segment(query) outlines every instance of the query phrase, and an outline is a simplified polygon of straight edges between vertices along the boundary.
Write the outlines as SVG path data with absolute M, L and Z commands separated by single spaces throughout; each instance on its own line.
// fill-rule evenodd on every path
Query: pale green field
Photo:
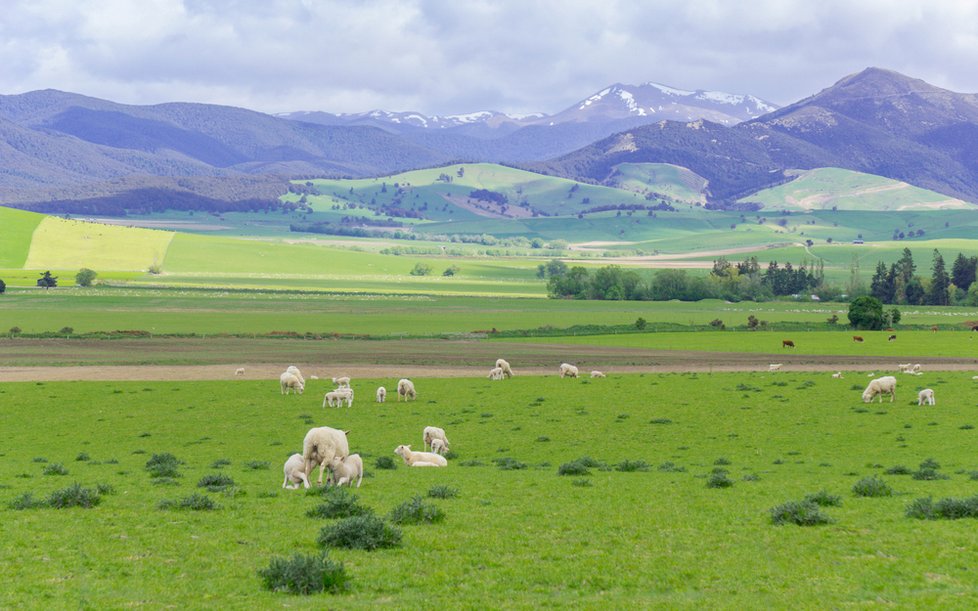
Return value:
M 153 265 L 160 265 L 165 260 L 168 246 L 175 235 L 171 232 L 97 224 L 46 216 L 34 231 L 24 269 L 68 269 L 86 267 L 97 270 L 116 271 L 146 270 Z

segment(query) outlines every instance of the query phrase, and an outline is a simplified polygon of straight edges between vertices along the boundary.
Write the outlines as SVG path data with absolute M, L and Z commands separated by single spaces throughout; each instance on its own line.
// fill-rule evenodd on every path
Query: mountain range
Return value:
M 846 78 L 815 95 L 780 109 L 753 96 L 704 91 L 683 91 L 652 83 L 635 86 L 614 84 L 554 114 L 514 117 L 492 111 L 436 117 L 419 114 L 378 111 L 341 115 L 312 111 L 275 116 L 233 107 L 188 103 L 133 106 L 50 89 L 0 98 L 0 203 L 41 210 L 102 212 L 138 209 L 165 207 L 169 197 L 181 207 L 244 209 L 275 205 L 291 179 L 314 177 L 369 177 L 460 161 L 491 161 L 597 184 L 611 180 L 618 164 L 628 162 L 664 162 L 687 168 L 709 181 L 707 197 L 720 208 L 763 188 L 789 180 L 787 170 L 838 167 L 884 176 L 978 203 L 978 97 L 956 93 L 886 70 L 871 68 Z

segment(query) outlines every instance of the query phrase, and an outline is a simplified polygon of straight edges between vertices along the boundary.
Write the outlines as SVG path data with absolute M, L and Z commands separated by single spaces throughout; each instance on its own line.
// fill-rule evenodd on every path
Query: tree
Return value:
M 37 286 L 42 287 L 46 289 L 57 286 L 57 278 L 51 275 L 50 271 L 45 271 L 37 282 Z
M 460 271 L 459 267 L 455 265 L 451 265 L 443 271 L 442 275 L 445 277 L 454 276 Z
M 0 294 L 3 294 L 5 291 L 6 287 L 5 283 L 1 278 L 0 281 Z
M 97 272 L 87 268 L 82 268 L 76 275 L 75 279 L 78 286 L 85 287 L 90 287 L 97 276 Z
M 643 330 L 645 329 L 647 325 L 647 320 L 642 317 L 638 317 L 635 322 L 634 324 L 637 330 Z
M 870 296 L 865 296 L 854 299 L 850 304 L 848 314 L 849 321 L 852 326 L 857 329 L 878 330 L 883 328 L 884 324 L 883 305 L 880 300 Z
M 967 258 L 961 253 L 958 254 L 952 266 L 951 281 L 955 286 L 963 291 L 967 291 L 976 278 L 976 268 L 978 268 L 978 257 Z
M 930 305 L 949 305 L 949 296 L 950 278 L 946 270 L 944 259 L 937 249 L 935 249 L 932 267 L 932 276 L 930 288 L 927 295 L 927 303 Z
M 432 270 L 430 265 L 424 263 L 418 262 L 410 272 L 410 275 L 415 276 L 425 276 L 430 275 Z
M 901 312 L 895 307 L 888 310 L 887 315 L 890 325 L 894 325 L 899 324 L 902 317 Z

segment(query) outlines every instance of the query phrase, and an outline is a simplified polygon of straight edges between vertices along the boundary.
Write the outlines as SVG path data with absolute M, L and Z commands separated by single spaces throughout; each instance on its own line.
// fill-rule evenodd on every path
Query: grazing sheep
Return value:
M 579 371 L 577 367 L 573 365 L 566 363 L 562 363 L 559 368 L 560 378 L 568 377 L 577 378 Z
M 305 380 L 300 371 L 296 366 L 291 365 L 286 369 L 286 373 L 289 373 L 295 376 L 304 386 Z
M 856 342 L 863 342 L 864 340 L 862 336 L 852 336 L 853 341 Z
M 912 364 L 910 363 L 906 363 L 904 364 L 898 364 L 898 368 L 901 373 L 910 373 L 910 368 L 911 370 Z
M 872 402 L 873 398 L 879 395 L 881 403 L 883 394 L 889 394 L 891 398 L 891 404 L 895 397 L 895 390 L 897 382 L 896 378 L 892 376 L 886 376 L 871 380 L 869 384 L 862 394 L 862 398 L 864 403 Z
M 590 372 L 590 377 L 593 378 L 605 378 L 606 376 L 603 372 L 596 370 L 594 370 Z
M 439 439 L 432 439 L 431 446 L 432 452 L 441 455 L 445 454 L 448 450 L 448 449 L 443 441 Z
M 412 381 L 408 379 L 399 379 L 397 386 L 398 402 L 403 397 L 405 401 L 412 399 L 416 399 L 416 392 L 415 387 Z
M 794 348 L 795 346 L 794 342 L 791 340 L 782 340 L 782 348 L 791 347 L 789 348 Z
M 281 394 L 285 395 L 291 392 L 295 394 L 302 394 L 304 390 L 304 384 L 302 380 L 293 374 L 288 372 L 286 372 L 280 375 L 280 386 Z
M 918 406 L 924 405 L 925 401 L 929 405 L 933 406 L 935 403 L 934 391 L 930 388 L 919 391 L 918 396 Z
M 784 364 L 778 363 L 774 364 L 769 364 L 769 372 L 772 372 L 780 370 Z
M 514 374 L 509 363 L 505 360 L 501 358 L 498 358 L 495 364 L 495 367 L 501 369 L 506 378 L 511 378 Z
M 352 388 L 341 388 L 325 393 L 323 404 L 324 409 L 328 405 L 331 407 L 341 407 L 344 400 L 347 402 L 347 407 L 352 407 L 352 405 L 354 394 Z
M 842 379 L 843 377 L 843 375 L 841 371 L 839 371 L 832 374 L 832 378 L 837 379 Z
M 350 388 L 350 376 L 342 376 L 340 377 L 333 377 L 332 382 L 337 385 L 338 388 Z
M 399 445 L 394 451 L 394 453 L 400 455 L 409 466 L 416 467 L 444 467 L 448 464 L 445 458 L 437 454 L 426 452 L 412 452 L 409 445 Z
M 379 403 L 384 403 L 386 399 L 387 392 L 385 386 L 379 386 L 376 391 L 376 401 Z
M 303 447 L 304 473 L 307 478 L 316 465 L 321 466 L 317 483 L 322 486 L 324 470 L 327 464 L 332 462 L 335 456 L 342 458 L 349 455 L 349 447 L 347 437 L 348 431 L 343 431 L 327 427 L 317 427 L 309 430 L 303 441 Z
M 282 487 L 296 490 L 301 482 L 306 489 L 310 487 L 306 473 L 304 469 L 304 462 L 302 454 L 296 453 L 290 456 L 285 463 L 283 469 L 285 478 Z
M 504 379 L 504 371 L 501 367 L 496 367 L 491 369 L 487 377 L 491 380 L 496 381 Z
M 442 428 L 431 426 L 426 426 L 423 431 L 423 446 L 426 450 L 431 445 L 432 441 L 436 439 L 440 440 L 446 448 L 450 445 L 444 430 Z
M 235 375 L 238 376 L 243 376 L 245 373 L 245 369 L 243 368 L 237 368 L 235 371 Z
M 888 340 L 889 341 L 895 341 L 897 337 L 895 334 L 891 334 L 893 335 L 889 335 Z
M 341 486 L 346 484 L 352 487 L 355 479 L 356 481 L 356 487 L 359 488 L 362 482 L 363 474 L 363 463 L 359 454 L 352 454 L 346 457 L 334 457 L 330 464 L 330 469 L 332 473 L 332 478 L 336 486 Z

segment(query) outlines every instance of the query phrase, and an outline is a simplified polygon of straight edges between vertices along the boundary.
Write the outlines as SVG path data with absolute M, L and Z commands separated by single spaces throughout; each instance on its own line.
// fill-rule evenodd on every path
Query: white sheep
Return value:
M 376 401 L 379 403 L 384 403 L 386 399 L 387 392 L 385 386 L 379 386 L 376 391 Z
M 296 366 L 290 365 L 286 370 L 286 372 L 296 376 L 303 385 L 305 384 L 305 380 L 300 371 Z
M 487 377 L 491 380 L 497 381 L 504 379 L 504 370 L 499 367 L 495 367 L 489 371 L 489 375 Z
M 448 450 L 444 442 L 440 439 L 433 439 L 431 442 L 431 448 L 432 452 L 440 455 L 444 455 Z
M 784 364 L 778 363 L 774 364 L 769 364 L 769 372 L 772 372 L 780 370 Z
M 915 375 L 920 375 L 922 374 L 921 369 L 921 365 L 918 363 L 913 365 L 909 372 Z
M 301 482 L 306 489 L 310 487 L 306 473 L 304 469 L 304 460 L 302 454 L 296 453 L 290 456 L 285 463 L 283 469 L 285 478 L 282 487 L 296 490 Z
M 901 373 L 910 373 L 910 372 L 912 365 L 911 363 L 906 363 L 902 364 L 898 364 L 898 368 Z
M 423 446 L 426 450 L 431 445 L 433 440 L 440 440 L 447 449 L 450 444 L 444 431 L 442 428 L 431 426 L 426 426 L 423 430 Z
M 285 395 L 290 392 L 301 395 L 304 390 L 304 384 L 300 378 L 289 372 L 284 372 L 280 377 L 280 386 L 281 394 Z
M 504 375 L 508 378 L 513 377 L 514 374 L 509 363 L 505 360 L 501 358 L 498 358 L 495 364 L 495 367 L 501 369 Z
M 346 484 L 352 487 L 355 479 L 356 481 L 356 487 L 359 488 L 362 482 L 363 476 L 363 463 L 359 454 L 352 454 L 346 457 L 334 457 L 330 464 L 330 469 L 332 473 L 332 478 L 336 486 L 341 486 Z
M 932 406 L 935 405 L 935 400 L 934 391 L 930 388 L 919 391 L 918 396 L 918 406 L 922 405 L 926 402 L 927 404 Z
M 832 374 L 832 378 L 837 379 L 842 379 L 843 377 L 843 375 L 841 371 L 838 371 Z
M 238 376 L 243 376 L 245 373 L 245 369 L 243 368 L 237 368 L 235 371 L 235 375 Z
M 341 407 L 344 400 L 347 402 L 347 407 L 351 407 L 352 405 L 354 394 L 352 388 L 341 388 L 325 393 L 323 404 L 324 409 L 328 405 L 331 407 Z
M 444 457 L 437 454 L 426 452 L 412 452 L 409 445 L 399 445 L 394 451 L 394 453 L 400 455 L 409 466 L 416 467 L 444 467 L 448 465 L 447 461 Z
M 596 370 L 590 372 L 590 377 L 593 378 L 605 378 L 606 376 L 603 372 Z
M 408 379 L 400 379 L 397 384 L 398 402 L 403 397 L 406 401 L 410 399 L 416 399 L 416 392 L 415 387 L 412 381 Z
M 881 403 L 883 394 L 889 394 L 891 398 L 891 404 L 895 397 L 895 390 L 897 382 L 896 378 L 892 376 L 885 376 L 870 381 L 869 384 L 862 394 L 862 398 L 864 403 L 872 402 L 873 398 L 879 395 Z
M 562 363 L 559 368 L 560 378 L 568 377 L 577 378 L 579 371 L 577 367 L 573 365 L 566 363 Z
M 337 385 L 338 388 L 350 388 L 350 377 L 346 376 L 339 377 L 333 377 L 332 382 Z
M 343 458 L 349 455 L 349 447 L 347 437 L 347 432 L 327 427 L 317 427 L 309 430 L 303 441 L 303 447 L 304 473 L 307 478 L 316 465 L 321 466 L 317 483 L 322 486 L 324 472 L 326 465 L 332 462 L 335 457 Z

